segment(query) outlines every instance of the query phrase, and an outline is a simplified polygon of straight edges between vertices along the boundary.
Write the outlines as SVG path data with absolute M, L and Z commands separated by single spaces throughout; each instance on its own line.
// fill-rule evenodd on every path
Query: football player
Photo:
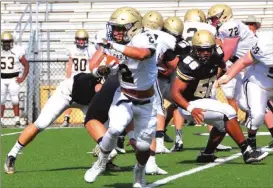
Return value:
M 14 45 L 14 40 L 12 35 L 8 32 L 3 32 L 1 36 L 1 125 L 4 126 L 3 121 L 7 93 L 9 93 L 11 101 L 13 107 L 15 123 L 16 126 L 20 126 L 20 122 L 19 113 L 20 110 L 19 105 L 19 99 L 20 85 L 26 78 L 28 74 L 29 70 L 29 64 L 25 57 L 25 50 L 21 47 L 17 45 Z M 22 76 L 19 76 L 20 72 L 20 64 L 23 64 L 24 70 Z
M 245 24 L 238 20 L 234 20 L 232 10 L 229 6 L 222 4 L 216 4 L 209 9 L 208 14 L 208 22 L 212 25 L 216 27 L 217 31 L 217 37 L 222 40 L 220 42 L 224 52 L 224 59 L 225 63 L 228 59 L 233 59 L 233 62 L 239 58 L 244 56 L 253 45 L 254 47 L 258 40 L 250 29 Z M 244 75 L 243 71 L 236 76 L 237 77 L 227 84 L 223 85 L 222 86 L 223 91 L 228 101 L 234 108 L 238 112 L 237 102 L 235 101 L 239 101 L 241 96 L 243 96 L 242 84 Z M 245 125 L 248 127 L 248 141 L 254 148 L 256 143 L 256 131 L 252 129 L 251 121 L 247 121 Z M 234 96 L 236 96 L 236 100 L 235 100 Z
M 112 104 L 109 111 L 109 127 L 102 139 L 100 143 L 101 151 L 96 162 L 86 173 L 84 177 L 87 182 L 94 182 L 98 175 L 105 171 L 106 160 L 109 154 L 115 147 L 118 136 L 124 130 L 127 125 L 133 121 L 134 125 L 134 132 L 136 140 L 136 155 L 137 163 L 134 168 L 134 180 L 133 187 L 145 187 L 145 166 L 150 154 L 150 145 L 154 136 L 157 122 L 156 104 L 154 92 L 154 85 L 157 79 L 157 64 L 156 59 L 157 43 L 154 41 L 174 41 L 169 48 L 175 49 L 175 38 L 161 32 L 159 36 L 156 31 L 148 31 L 142 32 L 142 18 L 140 14 L 129 9 L 118 9 L 112 14 L 108 23 L 109 29 L 109 35 L 111 38 L 116 30 L 124 31 L 123 35 L 119 34 L 119 38 L 125 41 L 131 41 L 127 45 L 123 45 L 114 41 L 110 42 L 102 40 L 102 45 L 107 48 L 113 49 L 125 55 L 129 59 L 119 65 L 119 69 L 118 74 L 120 86 L 116 91 Z
M 177 65 L 178 61 L 177 55 L 181 53 L 188 53 L 190 50 L 190 46 L 187 42 L 182 39 L 183 25 L 183 21 L 178 17 L 174 16 L 172 17 L 168 17 L 164 22 L 163 31 L 175 37 L 178 45 L 175 51 L 168 50 L 160 57 L 159 66 L 160 67 L 158 77 L 159 86 L 164 99 L 166 99 L 172 103 L 172 100 L 170 94 L 170 86 L 173 80 L 175 74 L 173 74 Z M 168 107 L 168 112 L 167 116 L 173 116 L 174 122 L 176 129 L 176 141 L 174 147 L 171 149 L 174 150 L 179 151 L 183 149 L 181 126 L 183 123 L 183 119 L 175 108 Z M 157 143 L 156 148 L 156 153 L 170 153 L 170 150 L 165 147 L 164 142 L 165 133 L 166 131 L 165 120 L 170 118 L 168 117 L 161 120 L 161 126 L 157 127 L 156 138 Z
M 66 77 L 68 78 L 73 77 L 79 73 L 82 72 L 90 72 L 89 66 L 88 59 L 85 58 L 85 55 L 83 52 L 87 49 L 89 36 L 85 29 L 81 29 L 75 32 L 75 43 L 76 45 L 72 47 L 73 48 L 68 51 L 69 60 L 67 64 L 67 72 Z M 63 127 L 67 127 L 69 126 L 70 116 L 71 112 L 72 114 L 72 109 L 67 109 L 65 112 L 64 122 L 62 125 Z M 82 56 L 82 52 L 84 55 L 84 56 Z
M 229 105 L 210 98 L 212 87 L 216 79 L 218 68 L 225 68 L 223 57 L 223 52 L 220 46 L 216 46 L 215 38 L 213 34 L 206 30 L 199 30 L 193 35 L 192 44 L 193 49 L 192 53 L 181 58 L 177 70 L 177 76 L 173 84 L 171 92 L 174 100 L 179 106 L 179 110 L 185 119 L 192 120 L 199 124 L 203 122 L 210 124 L 214 126 L 210 133 L 210 136 L 204 151 L 201 151 L 197 159 L 198 162 L 214 162 L 217 157 L 213 154 L 215 151 L 217 146 L 222 140 L 227 132 L 240 148 L 244 159 L 245 163 L 249 163 L 258 162 L 264 159 L 269 154 L 266 152 L 258 151 L 254 150 L 250 147 L 245 139 L 239 124 L 238 124 L 235 110 Z
M 224 84 L 229 82 L 233 78 L 242 70 L 249 66 L 251 67 L 247 69 L 243 83 L 243 90 L 240 97 L 239 103 L 243 110 L 249 112 L 249 116 L 246 123 L 247 127 L 253 135 L 256 135 L 257 130 L 263 123 L 267 104 L 269 99 L 273 99 L 273 59 L 272 40 L 264 40 L 261 38 L 259 38 L 257 43 L 249 50 L 247 54 L 242 57 L 228 70 L 226 74 L 219 79 L 219 84 Z M 269 34 L 268 39 L 273 39 L 272 33 Z M 270 103 L 269 106 L 270 109 Z
M 31 142 L 33 141 L 36 136 L 46 128 L 52 124 L 65 109 L 73 107 L 81 109 L 85 115 L 89 103 L 95 94 L 96 93 L 95 89 L 96 85 L 100 83 L 100 79 L 99 79 L 90 73 L 80 73 L 72 77 L 67 78 L 61 82 L 54 93 L 49 99 L 44 106 L 40 114 L 35 122 L 27 126 L 20 135 L 18 139 L 13 147 L 7 155 L 6 161 L 4 165 L 5 172 L 12 175 L 15 171 L 15 161 L 17 156 L 19 152 Z M 70 54 L 69 61 L 73 63 L 81 69 L 86 69 L 86 72 L 91 72 L 90 68 L 93 60 L 92 57 L 96 50 L 95 45 L 88 45 L 88 35 L 84 35 L 84 38 L 80 39 L 76 38 L 76 49 Z M 102 75 L 106 74 L 105 73 L 104 67 L 101 67 L 97 72 Z
M 187 11 L 184 17 L 184 25 L 183 38 L 187 40 L 191 45 L 191 42 L 192 38 L 195 32 L 199 30 L 207 30 L 211 32 L 215 37 L 216 33 L 216 28 L 211 25 L 206 23 L 206 18 L 205 14 L 202 10 L 198 9 L 191 9 Z M 232 147 L 219 144 L 217 147 L 217 151 L 227 151 L 232 149 Z M 207 125 L 208 130 L 211 131 L 212 127 L 211 125 Z

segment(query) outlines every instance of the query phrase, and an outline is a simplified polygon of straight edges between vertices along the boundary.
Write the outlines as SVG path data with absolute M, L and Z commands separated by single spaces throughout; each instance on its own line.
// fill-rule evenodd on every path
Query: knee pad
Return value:
M 14 105 L 18 105 L 19 103 L 19 96 L 15 95 L 11 95 L 11 98 L 10 96 L 12 104 Z
M 113 137 L 118 137 L 122 132 L 119 131 L 115 128 L 111 127 L 108 129 L 108 133 Z
M 247 128 L 251 130 L 256 130 L 263 124 L 264 120 L 265 113 L 259 113 L 255 112 L 257 113 L 251 113 L 248 118 L 245 125 L 246 125 Z
M 144 140 L 139 140 L 141 141 L 137 141 L 136 146 L 139 151 L 146 151 L 150 150 L 150 143 L 149 142 Z

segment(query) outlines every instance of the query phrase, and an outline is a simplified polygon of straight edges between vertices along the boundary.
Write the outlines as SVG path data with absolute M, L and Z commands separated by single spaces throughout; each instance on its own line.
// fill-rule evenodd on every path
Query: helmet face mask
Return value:
M 13 38 L 12 34 L 11 34 L 8 32 L 3 32 L 1 36 L 1 44 L 2 50 L 7 51 L 8 51 L 13 48 L 14 39 Z
M 222 16 L 223 12 L 219 13 L 217 15 L 207 18 L 207 23 L 215 27 L 219 27 L 223 24 L 220 22 L 220 17 Z
M 83 29 L 78 30 L 75 34 L 75 43 L 77 47 L 78 48 L 83 49 L 87 47 L 88 47 L 88 41 L 89 37 L 87 32 Z
M 206 30 L 198 30 L 194 35 L 192 41 L 193 52 L 196 57 L 198 57 L 198 58 L 200 62 L 205 64 L 208 63 L 208 62 L 215 51 L 215 46 L 216 44 L 214 35 L 210 32 Z
M 216 4 L 209 9 L 208 13 L 207 22 L 212 25 L 218 28 L 225 22 L 229 21 L 233 16 L 233 14 L 232 9 L 228 6 L 224 4 Z
M 142 27 L 142 18 L 140 14 L 136 9 L 128 7 L 123 7 L 114 11 L 111 16 L 106 26 L 107 32 L 107 39 L 110 40 L 114 41 L 118 43 L 124 44 L 128 43 L 132 39 L 135 34 L 139 32 Z

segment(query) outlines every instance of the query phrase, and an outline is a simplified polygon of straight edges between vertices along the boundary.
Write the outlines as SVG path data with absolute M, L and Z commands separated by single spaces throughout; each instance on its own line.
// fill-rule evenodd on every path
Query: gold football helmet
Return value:
M 142 27 L 142 17 L 140 13 L 135 9 L 130 7 L 121 7 L 113 12 L 107 24 L 107 34 L 110 39 L 115 41 L 119 43 L 127 43 L 132 39 L 135 34 L 139 32 L 139 31 Z M 115 31 L 124 33 L 122 35 L 122 39 L 116 39 L 118 38 L 113 35 Z
M 206 16 L 204 12 L 202 10 L 198 9 L 192 9 L 188 10 L 184 16 L 184 22 L 195 22 L 193 21 L 200 22 L 206 22 Z
M 164 23 L 162 15 L 156 11 L 151 11 L 147 12 L 143 17 L 142 22 L 143 27 L 146 28 L 156 30 L 161 30 L 163 27 Z
M 13 35 L 11 33 L 4 31 L 1 35 L 1 43 L 2 49 L 6 51 L 10 50 L 13 46 L 14 38 L 13 40 Z
M 164 31 L 176 37 L 177 38 L 182 36 L 183 29 L 184 27 L 183 22 L 179 17 L 175 16 L 171 17 L 169 17 L 165 20 L 163 28 Z
M 209 9 L 207 19 L 209 24 L 210 24 L 216 27 L 216 26 L 220 27 L 223 23 L 228 21 L 229 20 L 233 17 L 232 9 L 228 5 L 222 4 L 218 4 L 214 5 Z
M 214 53 L 216 44 L 215 37 L 212 33 L 206 30 L 198 30 L 194 35 L 192 39 L 192 45 L 194 54 L 198 57 L 201 62 L 206 63 Z
M 87 31 L 83 29 L 80 29 L 76 31 L 75 36 L 75 44 L 76 44 L 78 48 L 86 48 L 88 46 L 88 42 L 89 36 Z

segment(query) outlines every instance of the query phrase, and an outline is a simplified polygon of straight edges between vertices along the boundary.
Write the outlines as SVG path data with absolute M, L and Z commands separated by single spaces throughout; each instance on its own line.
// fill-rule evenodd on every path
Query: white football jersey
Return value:
M 21 65 L 20 60 L 25 54 L 25 49 L 20 46 L 15 45 L 12 49 L 8 51 L 2 50 L 1 51 L 1 73 L 13 73 L 20 72 Z
M 257 37 L 255 37 L 254 33 L 249 29 L 247 25 L 246 25 L 240 21 L 236 20 L 230 20 L 230 21 L 223 23 L 223 24 L 218 30 L 218 36 L 216 36 L 222 40 L 223 40 L 227 38 L 240 37 L 237 47 L 233 55 L 239 58 L 243 56 L 248 52 L 251 47 L 255 45 L 257 41 Z
M 176 42 L 176 38 L 164 32 L 155 30 L 148 30 L 150 31 L 145 31 L 134 36 L 128 45 L 128 46 L 132 46 L 142 48 L 149 48 L 155 50 L 155 54 L 151 57 L 144 60 L 143 61 L 130 58 L 123 63 L 120 67 L 119 76 L 121 87 L 130 89 L 141 90 L 146 90 L 153 86 L 157 79 L 158 68 L 157 67 L 157 61 L 160 55 L 158 54 L 164 53 L 168 49 L 174 50 Z
M 94 45 L 90 45 L 89 43 L 88 47 L 87 47 L 83 49 L 77 48 L 76 45 L 71 48 L 68 53 L 68 56 L 72 58 L 72 76 L 74 76 L 82 72 L 86 73 L 90 73 L 89 64 L 91 58 L 96 51 L 96 49 Z
M 267 35 L 266 38 L 261 36 L 260 38 L 259 36 L 258 42 L 252 47 L 250 51 L 256 62 L 249 68 L 246 74 L 246 78 L 255 83 L 259 85 L 261 88 L 273 90 L 273 33 L 270 33 L 270 35 Z
M 194 36 L 195 32 L 199 31 L 200 30 L 206 30 L 210 31 L 213 35 L 216 35 L 216 28 L 209 24 L 201 22 L 185 22 L 184 25 L 184 29 L 182 35 L 183 39 L 185 40 L 192 45 L 192 37 Z

